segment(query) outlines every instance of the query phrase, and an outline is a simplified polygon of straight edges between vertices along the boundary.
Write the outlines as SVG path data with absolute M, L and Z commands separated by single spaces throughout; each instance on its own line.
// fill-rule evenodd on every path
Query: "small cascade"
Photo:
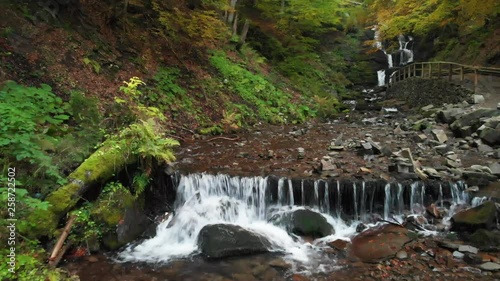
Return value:
M 273 177 L 233 177 L 226 175 L 192 174 L 179 177 L 176 183 L 176 196 L 174 205 L 175 215 L 157 226 L 157 235 L 137 245 L 132 245 L 120 254 L 119 260 L 126 261 L 165 262 L 175 258 L 186 257 L 197 252 L 197 236 L 201 229 L 208 224 L 224 223 L 235 224 L 265 236 L 271 241 L 273 249 L 284 253 L 291 260 L 304 262 L 308 261 L 312 248 L 304 245 L 304 241 L 298 241 L 287 232 L 284 226 L 275 225 L 271 219 L 304 207 L 319 211 L 333 226 L 337 233 L 346 233 L 346 227 L 352 229 L 344 221 L 366 220 L 371 223 L 377 214 L 383 214 L 384 219 L 388 220 L 395 216 L 412 213 L 423 213 L 425 207 L 435 202 L 449 201 L 453 204 L 459 204 L 467 201 L 466 185 L 460 182 L 447 184 L 414 182 L 410 184 L 406 183 L 389 183 L 382 181 L 361 182 L 343 181 L 334 179 L 322 180 L 305 179 L 301 180 Z M 479 204 L 485 199 L 474 199 L 472 204 Z M 294 206 L 296 202 L 301 202 L 301 206 Z

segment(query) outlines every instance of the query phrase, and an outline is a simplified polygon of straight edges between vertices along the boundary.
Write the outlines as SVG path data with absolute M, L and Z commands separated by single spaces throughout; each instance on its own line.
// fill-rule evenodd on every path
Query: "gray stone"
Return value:
M 303 159 L 305 155 L 305 149 L 301 147 L 300 147 L 298 148 L 297 149 L 298 154 L 297 158 L 299 159 Z
M 482 140 L 486 143 L 492 145 L 500 144 L 500 129 L 486 127 L 479 135 Z
M 434 105 L 432 104 L 430 104 L 421 108 L 422 111 L 429 111 L 429 110 L 434 108 Z
M 398 251 L 396 255 L 397 258 L 401 260 L 404 260 L 408 258 L 408 255 L 406 251 L 402 250 L 400 251 Z
M 381 154 L 382 150 L 382 148 L 378 143 L 371 141 L 369 141 L 369 142 L 372 147 L 374 154 Z
M 462 245 L 449 242 L 445 241 L 439 241 L 438 243 L 440 247 L 451 250 L 456 251 L 458 250 L 461 245 L 462 247 Z
M 487 262 L 485 263 L 484 263 L 479 266 L 482 270 L 491 271 L 495 271 L 500 270 L 500 264 L 492 262 Z
M 451 148 L 451 147 L 445 144 L 441 145 L 439 145 L 434 147 L 435 150 L 440 154 L 444 154 L 452 149 Z
M 490 169 L 492 174 L 498 176 L 500 176 L 500 163 L 496 162 L 494 163 L 493 163 L 489 165 L 489 169 Z
M 487 153 L 495 151 L 493 149 L 493 148 L 488 145 L 484 144 L 480 144 L 478 147 L 479 152 L 483 153 Z
M 321 162 L 321 167 L 322 171 L 334 171 L 336 168 L 336 166 L 329 160 L 322 159 Z
M 461 166 L 461 164 L 456 161 L 448 159 L 446 161 L 446 166 L 452 168 L 457 168 Z
M 492 117 L 500 115 L 500 110 L 492 109 L 488 109 L 482 108 L 467 114 L 462 115 L 450 125 L 450 129 L 457 135 L 463 137 L 467 136 L 466 133 L 471 134 L 475 131 L 482 125 L 481 118 L 488 117 Z
M 233 256 L 240 256 L 268 252 L 271 247 L 270 243 L 265 237 L 236 225 L 226 224 L 211 224 L 202 228 L 198 236 L 198 240 L 197 242 L 202 254 L 209 258 L 221 258 Z
M 472 253 L 465 253 L 463 260 L 467 263 L 470 264 L 475 265 L 473 264 L 478 264 L 482 263 L 482 257 L 476 254 Z
M 343 144 L 343 133 L 341 133 L 337 138 L 334 143 L 334 146 L 342 146 Z
M 458 259 L 462 259 L 464 256 L 464 254 L 458 251 L 454 251 L 453 253 L 453 257 Z
M 473 103 L 476 104 L 483 103 L 485 100 L 484 96 L 482 95 L 475 94 L 477 95 L 473 95 Z
M 473 170 L 480 172 L 492 174 L 492 172 L 490 168 L 485 166 L 479 165 L 474 165 L 470 166 L 470 169 Z
M 362 143 L 362 147 L 366 150 L 370 150 L 372 149 L 372 145 L 370 143 L 366 142 L 364 143 Z
M 425 142 L 423 141 L 427 140 L 427 136 L 424 134 L 417 134 L 414 139 L 416 140 L 414 141 L 421 142 Z
M 344 150 L 344 146 L 341 146 L 331 145 L 328 149 L 332 151 L 339 151 Z
M 470 253 L 476 254 L 478 253 L 478 249 L 472 246 L 467 245 L 463 245 L 459 247 L 458 251 L 462 252 L 463 253 L 467 252 Z
M 437 141 L 441 143 L 445 143 L 448 139 L 444 130 L 439 129 L 435 129 L 431 131 L 434 137 Z
M 446 109 L 438 112 L 438 113 L 437 117 L 440 122 L 451 124 L 453 122 L 460 116 L 464 113 L 464 110 L 460 108 L 453 108 L 449 109 Z

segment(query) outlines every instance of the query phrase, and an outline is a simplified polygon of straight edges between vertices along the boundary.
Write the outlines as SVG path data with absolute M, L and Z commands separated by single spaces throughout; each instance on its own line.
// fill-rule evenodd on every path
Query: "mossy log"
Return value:
M 58 225 L 60 219 L 75 206 L 85 191 L 89 188 L 96 187 L 110 179 L 127 165 L 137 162 L 137 156 L 131 153 L 124 143 L 118 143 L 113 140 L 106 140 L 99 149 L 88 158 L 73 172 L 68 177 L 69 183 L 59 188 L 50 194 L 46 199 L 51 205 L 47 210 L 35 212 L 30 215 L 28 219 L 32 226 L 31 233 L 34 237 L 47 236 L 52 237 Z

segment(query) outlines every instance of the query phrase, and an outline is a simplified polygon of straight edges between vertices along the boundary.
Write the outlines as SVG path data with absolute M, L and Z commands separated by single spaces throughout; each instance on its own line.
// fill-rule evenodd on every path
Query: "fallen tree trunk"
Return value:
M 51 204 L 47 210 L 43 210 L 32 213 L 27 219 L 33 227 L 29 229 L 34 237 L 48 236 L 52 237 L 62 216 L 71 210 L 81 198 L 84 192 L 93 187 L 99 187 L 127 165 L 131 164 L 137 161 L 137 156 L 130 152 L 129 148 L 125 145 L 119 145 L 115 140 L 106 140 L 101 147 L 88 158 L 73 172 L 68 177 L 69 183 L 59 188 L 50 194 L 45 200 Z

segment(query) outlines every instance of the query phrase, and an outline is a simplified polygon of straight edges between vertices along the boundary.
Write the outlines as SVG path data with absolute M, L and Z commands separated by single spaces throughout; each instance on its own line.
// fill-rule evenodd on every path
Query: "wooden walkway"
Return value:
M 473 90 L 476 91 L 479 83 L 480 76 L 484 75 L 500 77 L 500 68 L 486 67 L 465 65 L 457 63 L 437 61 L 439 62 L 418 62 L 407 65 L 397 70 L 391 74 L 388 84 L 388 87 L 393 87 L 396 83 L 411 77 L 428 78 L 439 78 L 446 79 L 450 81 L 463 82 L 467 79 L 473 81 Z

